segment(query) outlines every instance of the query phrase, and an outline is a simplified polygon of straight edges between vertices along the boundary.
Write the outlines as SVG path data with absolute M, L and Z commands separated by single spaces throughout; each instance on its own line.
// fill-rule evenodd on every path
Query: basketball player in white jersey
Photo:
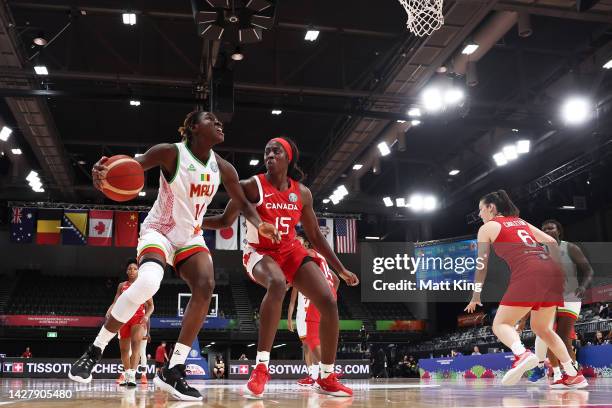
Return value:
M 559 221 L 551 219 L 543 222 L 542 231 L 556 239 L 559 245 L 561 260 L 561 265 L 565 274 L 564 305 L 557 308 L 556 319 L 556 332 L 566 345 L 567 350 L 575 364 L 576 358 L 572 348 L 572 339 L 575 335 L 574 326 L 580 314 L 582 298 L 593 277 L 593 269 L 580 248 L 575 244 L 562 240 L 563 234 L 563 228 Z M 536 353 L 540 361 L 539 366 L 533 370 L 530 380 L 534 382 L 545 376 L 544 363 L 547 350 L 546 344 L 540 339 L 536 337 Z M 548 356 L 554 372 L 553 382 L 550 387 L 557 388 L 565 388 L 559 361 L 554 354 L 549 352 Z M 580 271 L 581 281 L 577 278 Z
M 201 223 L 208 207 L 222 182 L 232 201 L 237 203 L 248 221 L 257 225 L 259 233 L 278 243 L 280 238 L 274 225 L 262 222 L 253 205 L 248 202 L 240 185 L 237 173 L 234 167 L 215 153 L 211 148 L 224 140 L 223 125 L 211 112 L 194 111 L 188 114 L 179 130 L 183 139 L 181 143 L 155 145 L 143 155 L 136 158 L 145 171 L 160 166 L 160 184 L 158 196 L 141 229 L 137 250 L 139 266 L 138 277 L 130 287 L 118 297 L 109 317 L 88 350 L 70 367 L 69 378 L 79 382 L 90 383 L 92 369 L 101 358 L 103 350 L 119 329 L 134 313 L 138 307 L 158 291 L 166 265 L 171 265 L 191 289 L 192 295 L 185 312 L 180 333 L 170 360 L 159 372 L 154 380 L 155 385 L 181 400 L 202 400 L 200 392 L 187 384 L 185 362 L 192 344 L 204 322 L 214 288 L 214 277 L 212 260 L 202 235 Z M 107 157 L 103 157 L 93 166 L 92 177 L 96 188 L 101 189 L 105 182 Z

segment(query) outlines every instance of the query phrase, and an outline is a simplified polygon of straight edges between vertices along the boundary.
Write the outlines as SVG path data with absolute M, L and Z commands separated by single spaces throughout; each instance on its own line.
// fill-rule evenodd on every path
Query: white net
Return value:
M 411 32 L 417 36 L 422 36 L 431 34 L 434 31 L 439 29 L 444 24 L 444 18 L 442 12 L 443 0 L 399 0 L 408 14 L 407 27 Z

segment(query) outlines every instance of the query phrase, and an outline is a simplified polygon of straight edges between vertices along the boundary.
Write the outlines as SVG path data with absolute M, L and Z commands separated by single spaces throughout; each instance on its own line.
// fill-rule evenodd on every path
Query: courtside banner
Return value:
M 47 315 L 0 315 L 0 325 L 4 326 L 21 327 L 100 327 L 104 322 L 105 318 L 97 316 L 69 316 Z
M 38 358 L 5 358 L 0 360 L 2 367 L 2 378 L 56 378 L 67 379 L 69 369 L 76 359 Z M 123 370 L 123 367 L 119 359 L 103 359 L 94 369 L 92 373 L 94 379 L 116 379 Z M 155 374 L 155 365 L 153 360 L 149 360 L 147 367 L 147 378 L 153 378 Z M 142 373 L 142 368 L 139 368 L 139 372 Z
M 291 360 L 272 360 L 269 364 L 269 372 L 272 379 L 298 379 L 309 375 L 308 368 L 303 361 Z M 359 379 L 370 378 L 370 369 L 369 360 L 336 360 L 335 365 L 336 373 L 342 373 L 342 378 Z M 255 367 L 255 360 L 230 360 L 229 365 L 228 379 L 248 379 L 252 371 Z
M 182 327 L 182 317 L 151 317 L 150 321 L 151 323 L 151 328 L 157 329 L 178 328 Z M 234 319 L 217 318 L 211 317 L 207 317 L 202 327 L 204 329 L 231 329 L 235 327 L 236 323 Z
M 609 289 L 612 282 L 612 243 L 593 242 L 573 244 L 583 252 L 589 265 L 575 265 L 568 254 L 566 244 L 548 247 L 535 241 L 527 231 L 519 230 L 516 235 L 524 242 L 477 243 L 475 239 L 462 239 L 439 242 L 419 243 L 402 242 L 388 243 L 361 242 L 360 246 L 361 262 L 361 302 L 462 302 L 469 303 L 475 293 L 481 302 L 526 303 L 552 303 L 573 302 L 592 298 L 606 302 L 612 293 Z M 590 287 L 582 287 L 584 269 L 592 268 L 594 274 Z M 485 282 L 475 282 L 479 272 L 487 270 Z

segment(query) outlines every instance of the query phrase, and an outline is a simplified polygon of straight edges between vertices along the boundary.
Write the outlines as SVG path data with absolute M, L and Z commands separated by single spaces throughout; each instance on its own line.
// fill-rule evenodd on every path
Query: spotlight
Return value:
M 34 39 L 33 40 L 34 45 L 43 46 L 47 45 L 48 41 L 44 38 L 44 34 L 41 32 L 40 31 Z
M 39 180 L 39 177 L 37 172 L 32 170 L 32 172 L 31 170 L 26 178 L 26 180 L 30 182 L 34 180 Z
M 365 236 L 365 239 L 368 240 L 380 240 L 380 237 L 378 236 Z
M 415 107 L 408 110 L 407 114 L 411 117 L 420 117 L 421 115 L 421 111 L 420 109 Z
M 330 201 L 330 199 L 328 198 L 324 199 L 321 201 L 325 204 L 329 203 Z
M 437 206 L 437 201 L 435 197 L 430 195 L 423 198 L 423 209 L 426 211 L 430 211 L 434 210 Z
M 479 47 L 479 46 L 477 43 L 473 42 L 471 43 L 466 44 L 461 53 L 465 55 L 470 55 L 474 53 Z
M 341 198 L 349 194 L 349 193 L 345 185 L 339 185 L 335 191 L 335 195 L 336 194 Z
M 38 65 L 34 67 L 35 73 L 38 75 L 48 75 L 49 73 L 47 67 L 43 65 Z
M 12 133 L 12 129 L 4 125 L 0 131 L 0 140 L 4 141 L 6 142 L 9 138 Z
M 361 164 L 354 164 L 352 168 L 354 170 L 359 170 L 364 166 Z
M 235 61 L 240 61 L 244 59 L 244 55 L 241 51 L 240 47 L 236 47 L 236 48 L 234 52 L 231 56 L 231 59 Z
M 140 106 L 141 104 L 142 103 L 138 100 L 130 100 L 130 105 L 133 106 Z
M 386 207 L 390 207 L 393 206 L 393 202 L 391 198 L 389 197 L 385 197 L 384 196 L 383 201 Z
M 146 196 L 146 192 L 142 191 L 138 193 L 138 196 L 142 197 Z
M 334 194 L 333 194 L 329 197 L 333 204 L 336 205 L 340 202 L 341 199 Z
M 578 125 L 583 123 L 587 121 L 592 111 L 592 105 L 590 101 L 585 98 L 581 97 L 572 97 L 567 99 L 563 105 L 561 111 L 566 124 L 571 125 Z
M 250 159 L 249 165 L 253 166 L 257 166 L 259 164 L 259 160 L 257 159 L 252 159 L 251 161 Z
M 612 67 L 612 59 L 610 60 L 603 65 L 603 68 L 606 69 L 611 69 Z
M 497 165 L 498 166 L 503 166 L 507 164 L 508 162 L 508 161 L 505 156 L 504 153 L 500 152 L 493 155 L 493 158 Z
M 421 121 L 416 119 L 415 119 L 411 121 L 411 125 L 413 126 L 417 126 L 421 124 Z
M 518 142 L 517 140 L 516 149 L 517 153 L 521 154 L 528 153 L 530 150 L 530 141 L 528 140 L 519 140 Z
M 22 153 L 21 149 L 17 148 L 13 149 L 11 149 L 12 154 L 17 155 L 21 155 Z
M 402 197 L 398 198 L 396 198 L 396 206 L 399 207 L 404 207 L 406 206 L 405 199 Z
M 319 31 L 314 29 L 315 28 L 311 28 L 307 30 L 307 31 L 304 38 L 306 41 L 310 41 L 312 42 L 316 41 L 320 33 Z
M 407 121 L 405 120 L 399 120 L 399 119 L 395 122 L 400 123 L 404 123 Z
M 512 145 L 508 145 L 508 146 L 503 147 L 502 151 L 504 156 L 507 160 L 507 161 L 511 161 L 517 159 L 518 157 L 516 146 Z
M 456 104 L 461 101 L 464 97 L 464 94 L 462 90 L 457 88 L 451 88 L 446 91 L 444 95 L 444 100 L 447 104 L 452 105 Z
M 460 170 L 456 169 L 452 169 L 454 170 L 449 171 L 449 173 L 447 173 L 451 176 L 454 176 L 460 173 Z
M 443 107 L 442 95 L 439 89 L 435 87 L 430 87 L 425 89 L 422 95 L 423 102 L 426 110 L 432 112 L 436 112 L 442 109 Z
M 385 156 L 391 153 L 389 147 L 386 142 L 381 142 L 377 146 L 382 156 Z
M 132 13 L 124 13 L 122 14 L 123 24 L 128 25 L 135 25 L 136 23 L 136 14 Z
M 409 207 L 415 211 L 419 211 L 423 210 L 424 206 L 424 199 L 422 195 L 418 194 L 413 194 L 410 198 L 409 203 Z
M 282 114 L 282 110 L 278 109 L 273 109 L 271 112 L 271 114 L 276 115 L 280 115 Z
M 137 153 L 133 156 L 136 158 L 141 156 L 144 154 L 138 153 Z

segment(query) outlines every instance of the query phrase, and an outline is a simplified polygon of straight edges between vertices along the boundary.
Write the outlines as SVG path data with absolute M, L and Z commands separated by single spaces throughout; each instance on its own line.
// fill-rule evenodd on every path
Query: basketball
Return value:
M 136 197 L 142 189 L 144 185 L 144 171 L 140 164 L 131 157 L 124 155 L 114 155 L 104 164 L 109 168 L 103 183 L 103 187 L 102 191 L 106 197 L 115 201 L 120 202 L 128 201 Z

